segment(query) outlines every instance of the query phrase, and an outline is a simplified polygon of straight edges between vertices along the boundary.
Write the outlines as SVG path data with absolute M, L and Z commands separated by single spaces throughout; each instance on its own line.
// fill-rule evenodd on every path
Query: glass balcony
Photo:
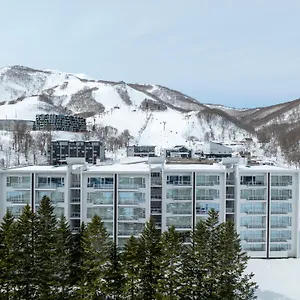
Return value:
M 221 184 L 217 181 L 196 181 L 196 185 L 199 186 L 211 186 L 217 185 Z
M 271 223 L 271 228 L 289 228 L 287 227 L 291 226 L 291 224 L 285 223 L 273 223 L 272 225 Z
M 247 223 L 246 224 L 242 224 L 240 225 L 251 229 L 253 228 L 260 229 L 264 229 L 267 227 L 265 226 L 267 225 L 263 224 Z
M 71 203 L 80 203 L 81 201 L 80 197 L 71 197 Z
M 162 209 L 160 208 L 151 208 L 151 214 L 161 214 L 162 213 Z
M 124 199 L 119 199 L 119 205 L 138 205 L 139 203 L 137 199 L 123 198 Z
M 266 200 L 266 196 L 264 195 L 252 195 L 250 196 L 246 196 L 245 198 L 241 196 L 241 198 L 242 198 L 252 201 L 264 201 Z
M 292 199 L 292 196 L 283 196 L 277 195 L 279 196 L 271 196 L 271 200 L 277 201 L 275 200 L 283 201 L 281 200 L 286 201 Z
M 197 195 L 196 198 L 196 200 L 201 200 L 199 201 L 204 200 L 215 200 L 214 196 L 210 195 Z
M 30 199 L 15 198 L 11 197 L 12 198 L 7 199 L 7 202 L 10 202 L 14 204 L 30 204 Z
M 271 214 L 287 214 L 291 212 L 292 211 L 290 211 L 287 209 L 271 209 Z
M 168 213 L 176 215 L 187 214 L 189 214 L 187 215 L 191 214 L 191 209 L 174 209 L 168 212 Z
M 245 251 L 251 251 L 256 252 L 265 251 L 266 247 L 265 244 L 245 244 L 247 245 L 243 245 L 242 248 Z
M 251 215 L 257 215 L 266 214 L 266 210 L 244 210 L 246 211 L 242 211 L 240 212 L 245 213 Z
M 80 212 L 71 212 L 71 213 L 70 217 L 73 218 L 80 218 L 81 215 Z
M 234 211 L 234 207 L 226 207 L 226 212 L 229 213 L 233 213 Z
M 25 183 L 11 183 L 8 185 L 7 186 L 12 188 L 16 188 L 21 189 L 19 188 L 29 189 L 31 188 L 30 183 L 31 182 L 27 183 L 27 182 Z
M 108 184 L 102 183 L 88 183 L 87 187 L 93 188 L 96 189 L 113 189 L 114 185 L 111 183 L 106 183 Z
M 189 186 L 191 185 L 191 181 L 170 181 L 168 182 L 167 180 L 167 185 L 180 186 Z
M 289 239 L 286 237 L 271 237 L 270 240 L 270 242 L 287 242 Z
M 251 243 L 249 242 L 264 242 L 266 241 L 265 237 L 246 237 L 241 240 Z
M 162 186 L 162 178 L 160 177 L 152 177 L 151 180 L 151 185 Z

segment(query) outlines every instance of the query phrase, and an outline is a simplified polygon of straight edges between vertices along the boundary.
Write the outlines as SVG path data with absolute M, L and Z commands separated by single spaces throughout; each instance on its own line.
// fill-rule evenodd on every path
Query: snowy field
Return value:
M 258 300 L 300 300 L 300 259 L 279 259 L 273 260 L 251 259 L 248 264 L 248 271 L 255 273 L 255 281 L 259 284 L 259 288 L 257 292 Z

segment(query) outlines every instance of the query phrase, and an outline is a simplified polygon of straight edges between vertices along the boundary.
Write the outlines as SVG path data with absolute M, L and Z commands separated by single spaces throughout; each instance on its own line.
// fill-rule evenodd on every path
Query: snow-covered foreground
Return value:
M 257 292 L 258 300 L 300 300 L 300 259 L 279 259 L 273 260 L 251 259 L 248 264 L 248 271 L 253 272 L 255 275 L 254 280 L 259 284 L 259 288 Z

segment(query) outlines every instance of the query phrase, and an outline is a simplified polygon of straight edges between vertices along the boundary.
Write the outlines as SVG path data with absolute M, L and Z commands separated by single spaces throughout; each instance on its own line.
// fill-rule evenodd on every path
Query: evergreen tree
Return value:
M 83 242 L 83 238 L 86 227 L 85 223 L 82 223 L 79 232 L 72 235 L 73 240 L 72 242 L 71 263 L 71 284 L 74 286 L 78 286 L 79 282 L 82 278 L 83 274 L 82 275 L 82 270 L 84 255 Z
M 255 292 L 258 287 L 256 283 L 252 280 L 254 275 L 253 273 L 247 275 L 245 272 L 249 258 L 246 253 L 242 251 L 240 239 L 234 228 L 234 223 L 229 221 L 220 225 L 222 228 L 221 243 L 223 246 L 221 250 L 220 262 L 222 266 L 222 272 L 218 284 L 218 299 L 223 299 L 246 300 L 257 299 Z
M 125 244 L 124 251 L 122 256 L 124 268 L 125 284 L 124 289 L 125 289 L 124 293 L 125 299 L 133 300 L 138 298 L 138 293 L 139 289 L 138 288 L 140 284 L 139 263 L 139 244 L 136 238 L 132 236 L 128 240 Z
M 11 212 L 8 210 L 4 217 L 0 226 L 0 299 L 11 299 L 14 291 L 15 285 L 15 263 L 16 265 L 15 256 L 15 241 L 16 237 L 14 218 Z
M 40 299 L 37 293 L 37 289 L 40 279 L 37 273 L 36 262 L 36 253 L 37 225 L 36 215 L 32 211 L 29 205 L 24 207 L 21 215 L 18 220 L 16 228 L 16 236 L 17 234 L 16 244 L 15 255 L 17 271 L 15 274 L 15 278 L 17 285 L 16 291 L 17 299 L 23 299 L 27 300 L 32 299 Z
M 159 290 L 159 295 L 165 300 L 172 300 L 181 299 L 183 270 L 182 271 L 183 249 L 183 239 L 181 234 L 176 231 L 174 227 L 170 227 L 167 231 L 162 234 L 162 250 L 161 263 L 162 275 L 158 282 Z
M 160 277 L 161 270 L 160 266 L 161 254 L 161 234 L 155 227 L 155 221 L 152 216 L 149 221 L 145 225 L 145 227 L 139 239 L 139 249 L 138 253 L 140 273 L 141 287 L 140 291 L 141 299 L 148 300 L 157 299 L 160 297 L 157 293 L 158 285 L 158 281 Z
M 208 250 L 207 243 L 209 237 L 208 232 L 206 229 L 205 221 L 201 220 L 201 221 L 197 223 L 195 228 L 193 232 L 191 232 L 191 244 L 186 246 L 184 250 L 183 269 L 183 274 L 182 281 L 183 287 L 181 295 L 182 299 L 193 299 L 206 300 L 205 293 L 205 287 L 206 289 L 205 281 L 208 275 L 208 271 L 206 266 L 207 254 Z
M 41 201 L 40 205 L 37 212 L 37 226 L 36 249 L 36 271 L 39 279 L 38 284 L 39 291 L 38 291 L 40 299 L 55 299 L 54 285 L 56 280 L 55 276 L 56 268 L 55 248 L 56 244 L 57 221 L 56 217 L 53 213 L 54 209 L 49 198 L 44 196 Z
M 103 223 L 99 216 L 94 216 L 91 222 L 87 225 L 87 229 L 84 231 L 83 240 L 83 247 L 84 251 L 82 269 L 82 277 L 79 288 L 78 292 L 81 298 L 86 300 L 91 299 L 105 299 L 102 291 L 103 285 L 103 278 L 105 267 L 105 263 L 107 262 L 110 245 L 108 238 L 109 236 Z
M 123 299 L 124 293 L 124 286 L 125 280 L 124 278 L 123 267 L 121 259 L 121 255 L 116 243 L 113 243 L 109 250 L 109 254 L 107 263 L 105 267 L 103 278 L 104 281 L 102 286 L 102 290 L 105 295 L 108 299 L 114 299 L 118 300 Z
M 219 223 L 219 213 L 213 209 L 208 212 L 208 217 L 205 221 L 205 227 L 207 239 L 206 243 L 207 243 L 206 255 L 205 268 L 207 272 L 205 280 L 205 298 L 208 300 L 222 300 L 225 298 L 219 298 L 218 296 L 219 278 L 222 273 L 222 255 L 226 255 L 226 253 L 222 253 L 221 250 L 222 246 L 221 233 L 222 226 Z
M 68 224 L 65 217 L 61 216 L 59 220 L 58 227 L 55 236 L 56 240 L 54 258 L 55 262 L 54 285 L 55 289 L 56 299 L 69 299 L 70 297 L 72 287 L 71 284 L 71 264 L 72 244 L 73 240 L 72 239 L 72 235 Z

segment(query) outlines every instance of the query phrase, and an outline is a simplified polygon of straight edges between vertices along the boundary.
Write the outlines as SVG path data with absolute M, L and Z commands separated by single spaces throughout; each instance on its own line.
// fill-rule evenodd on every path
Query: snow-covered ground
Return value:
M 259 284 L 259 288 L 257 292 L 258 300 L 300 300 L 300 259 L 279 259 L 269 260 L 255 259 L 251 259 L 248 264 L 248 271 L 255 274 L 254 280 Z

